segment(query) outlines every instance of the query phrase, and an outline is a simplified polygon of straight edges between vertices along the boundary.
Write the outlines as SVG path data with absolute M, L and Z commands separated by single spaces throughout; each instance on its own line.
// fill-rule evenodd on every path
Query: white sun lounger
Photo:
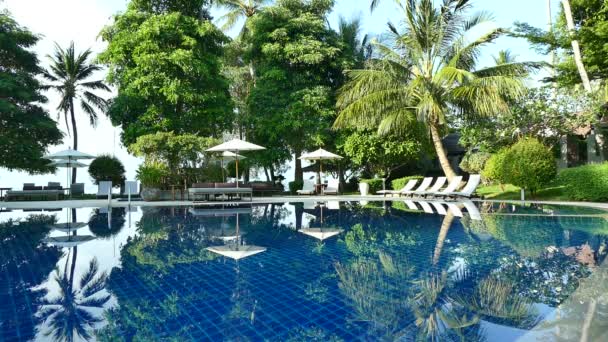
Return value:
M 333 180 L 329 180 L 328 182 L 327 189 L 326 187 L 323 191 L 324 194 L 327 194 L 338 195 L 339 189 L 339 181 L 335 179 L 331 179 Z
M 426 196 L 427 194 L 434 193 L 438 191 L 445 185 L 447 178 L 445 177 L 438 177 L 436 181 L 431 188 L 425 191 L 415 191 L 412 195 Z
M 444 190 L 435 192 L 427 192 L 427 196 L 435 196 L 437 197 L 446 196 L 446 194 L 454 192 L 460 185 L 460 184 L 462 180 L 462 176 L 456 176 L 456 177 L 452 179 L 448 185 Z
M 386 194 L 392 194 L 390 195 L 397 194 L 398 195 L 403 192 L 411 191 L 417 183 L 419 181 L 416 179 L 410 179 L 401 190 L 382 190 L 375 192 L 378 194 L 382 194 L 386 197 Z
M 96 193 L 97 198 L 106 198 L 104 197 L 110 198 L 112 189 L 112 182 L 110 181 L 100 181 L 98 185 L 98 189 L 97 194 Z
M 315 190 L 314 184 L 312 182 L 305 180 L 303 184 L 303 189 L 295 191 L 300 195 L 313 195 Z
M 433 179 L 432 177 L 425 177 L 417 189 L 413 191 L 402 191 L 401 190 L 400 195 L 412 195 L 416 193 L 424 192 L 431 184 Z
M 480 182 L 480 176 L 481 175 L 477 174 L 476 175 L 472 175 L 470 176 L 468 181 L 464 188 L 460 191 L 454 191 L 445 193 L 444 196 L 451 197 L 465 197 L 470 198 L 471 196 L 475 191 Z

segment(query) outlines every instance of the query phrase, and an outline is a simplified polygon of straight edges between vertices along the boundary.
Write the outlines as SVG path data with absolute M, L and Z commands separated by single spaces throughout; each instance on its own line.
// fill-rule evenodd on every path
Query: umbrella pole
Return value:
M 238 164 L 238 149 L 236 152 L 235 162 L 236 161 L 236 179 L 236 188 L 239 188 L 239 181 Z M 237 216 L 238 218 L 238 215 Z
M 224 165 L 223 161 L 224 163 L 224 158 L 222 155 L 221 160 L 222 176 L 222 180 L 225 184 L 226 181 L 225 176 Z
M 319 160 L 320 168 L 320 174 L 321 188 L 321 192 L 324 196 L 324 186 L 322 175 L 323 175 L 322 166 L 322 159 Z

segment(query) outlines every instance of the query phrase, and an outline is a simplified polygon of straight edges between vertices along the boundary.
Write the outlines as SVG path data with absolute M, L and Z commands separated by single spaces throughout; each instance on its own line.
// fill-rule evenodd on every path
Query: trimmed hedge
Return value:
M 297 190 L 302 190 L 303 186 L 303 181 L 293 181 L 288 183 L 290 194 L 294 195 L 297 194 Z
M 560 170 L 557 179 L 558 184 L 564 186 L 564 193 L 568 198 L 573 200 L 596 201 L 608 201 L 608 163 L 601 164 L 593 164 Z
M 413 179 L 419 180 L 425 178 L 422 176 L 416 175 L 414 176 L 409 176 L 395 179 L 391 181 L 391 186 L 393 190 L 401 190 L 406 184 L 408 182 Z
M 483 170 L 481 174 L 484 178 L 489 180 L 503 184 L 508 182 L 504 169 L 505 161 L 508 152 L 508 148 L 503 148 L 497 152 L 491 155 L 491 156 L 486 162 Z
M 121 187 L 125 180 L 125 169 L 122 163 L 118 158 L 108 155 L 100 155 L 91 162 L 88 169 L 89 174 L 93 180 L 94 184 L 99 184 L 100 181 L 111 181 L 113 187 Z
M 373 178 L 375 179 L 360 179 L 360 183 L 365 183 L 369 184 L 369 194 L 374 194 L 378 191 L 382 190 L 382 179 L 378 178 Z

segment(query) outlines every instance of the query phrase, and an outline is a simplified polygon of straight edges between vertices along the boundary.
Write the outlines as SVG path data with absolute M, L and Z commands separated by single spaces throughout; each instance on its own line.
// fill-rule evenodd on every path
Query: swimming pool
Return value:
M 0 341 L 51 340 L 230 340 L 323 341 L 374 340 L 501 341 L 545 339 L 577 339 L 586 334 L 589 341 L 601 340 L 608 324 L 606 291 L 608 275 L 603 262 L 607 252 L 608 229 L 607 212 L 593 209 L 529 204 L 524 206 L 502 203 L 442 203 L 397 201 L 393 202 L 300 202 L 217 208 L 197 207 L 90 208 L 0 212 Z

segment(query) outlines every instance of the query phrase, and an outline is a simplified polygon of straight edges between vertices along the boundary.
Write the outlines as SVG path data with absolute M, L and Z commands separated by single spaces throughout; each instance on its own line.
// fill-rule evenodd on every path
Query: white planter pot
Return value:
M 369 184 L 365 183 L 359 183 L 359 189 L 361 196 L 367 196 L 369 192 Z

